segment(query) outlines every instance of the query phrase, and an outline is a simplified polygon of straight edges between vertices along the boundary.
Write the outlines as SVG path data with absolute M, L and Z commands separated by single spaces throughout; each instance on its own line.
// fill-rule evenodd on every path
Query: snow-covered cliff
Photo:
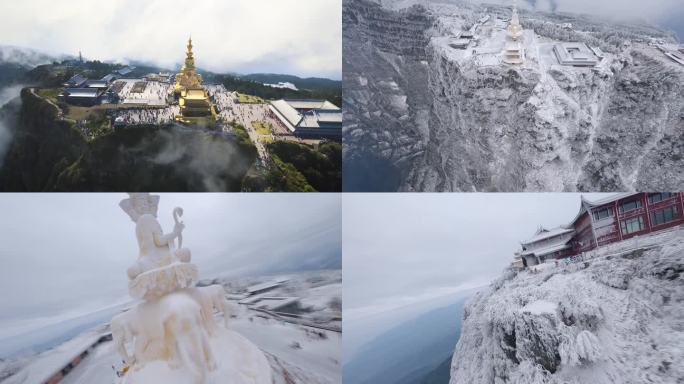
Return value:
M 553 266 L 536 273 L 508 271 L 487 290 L 479 293 L 466 305 L 460 336 L 452 362 L 450 384 L 502 384 L 506 383 L 535 384 L 684 383 L 684 289 L 684 230 L 679 230 L 633 239 L 600 249 L 584 261 L 557 267 Z
M 684 66 L 677 64 L 649 43 L 654 41 L 675 42 L 667 33 L 645 25 L 613 25 L 584 16 L 524 12 L 522 18 L 528 52 L 526 65 L 515 67 L 497 61 L 504 35 L 501 28 L 511 9 L 496 6 L 432 4 L 395 11 L 361 0 L 348 0 L 344 6 L 344 159 L 361 172 L 363 163 L 382 163 L 395 170 L 396 180 L 384 187 L 413 191 L 537 191 L 681 189 L 684 185 Z M 550 50 L 555 42 L 581 41 L 606 53 L 596 69 L 560 66 Z M 458 31 L 469 28 L 486 15 L 490 19 L 478 29 L 476 42 L 463 51 L 449 45 Z M 368 178 L 386 176 L 370 174 Z

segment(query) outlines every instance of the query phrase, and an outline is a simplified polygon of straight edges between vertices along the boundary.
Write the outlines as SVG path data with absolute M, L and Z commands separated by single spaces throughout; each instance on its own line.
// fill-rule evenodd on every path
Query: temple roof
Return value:
M 108 88 L 108 82 L 105 80 L 88 80 L 86 84 L 87 87 L 92 88 Z
M 335 105 L 325 100 L 280 99 L 282 100 L 271 101 L 272 107 L 276 114 L 282 117 L 287 123 L 289 129 L 293 131 L 299 128 L 318 128 L 324 125 L 328 127 L 342 124 L 342 110 Z
M 617 193 L 610 196 L 592 201 L 585 199 L 583 195 L 581 198 L 582 203 L 589 207 L 594 207 L 607 204 L 615 201 L 623 199 L 629 197 L 633 195 L 637 195 L 638 193 L 629 192 L 627 193 Z
M 79 74 L 77 74 L 73 76 L 65 83 L 74 86 L 79 86 L 86 82 L 89 79 Z
M 296 99 L 283 99 L 287 104 L 296 109 L 316 109 L 335 110 L 339 110 L 339 107 L 326 100 L 318 100 Z
M 523 256 L 530 255 L 535 254 L 533 255 L 541 256 L 565 249 L 570 248 L 569 239 L 568 240 L 547 246 L 542 248 L 525 251 L 522 251 L 520 254 Z
M 64 91 L 65 96 L 72 97 L 77 98 L 75 97 L 82 98 L 94 98 L 98 96 L 98 88 L 66 88 Z
M 534 236 L 529 239 L 524 241 L 520 243 L 524 245 L 530 244 L 546 239 L 556 236 L 572 232 L 574 232 L 574 228 L 566 228 L 561 226 L 548 230 L 542 227 L 538 229 Z

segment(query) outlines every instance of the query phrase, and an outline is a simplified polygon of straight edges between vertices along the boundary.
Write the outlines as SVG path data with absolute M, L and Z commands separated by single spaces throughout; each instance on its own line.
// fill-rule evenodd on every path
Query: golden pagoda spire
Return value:
M 192 50 L 193 47 L 192 42 L 191 35 L 190 37 L 187 46 L 186 57 L 185 62 L 184 69 L 193 69 L 195 68 L 194 57 Z

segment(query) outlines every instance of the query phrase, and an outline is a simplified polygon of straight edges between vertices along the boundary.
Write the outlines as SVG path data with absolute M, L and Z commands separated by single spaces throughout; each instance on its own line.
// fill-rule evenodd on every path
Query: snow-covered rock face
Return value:
M 578 17 L 572 19 L 577 31 L 565 31 L 551 14 L 524 13 L 521 20 L 531 46 L 526 64 L 521 67 L 493 63 L 468 53 L 451 48 L 445 41 L 457 31 L 468 27 L 486 12 L 484 6 L 431 4 L 429 10 L 417 5 L 397 12 L 360 0 L 348 0 L 344 6 L 344 158 L 349 164 L 378 162 L 391 164 L 397 171 L 396 189 L 415 191 L 570 191 L 579 190 L 606 191 L 650 189 L 682 189 L 684 178 L 681 170 L 684 163 L 684 67 L 673 62 L 647 43 L 650 37 L 668 39 L 664 32 L 641 26 L 609 26 L 602 22 Z M 603 62 L 596 68 L 578 68 L 557 65 L 548 49 L 555 41 L 583 41 L 606 52 Z M 510 9 L 489 5 L 490 24 L 498 17 L 509 17 Z
M 363 168 L 370 168 L 372 179 L 375 175 L 389 180 L 380 189 L 397 189 L 414 159 L 423 154 L 428 137 L 428 123 L 431 101 L 429 97 L 426 47 L 429 41 L 424 31 L 433 24 L 424 7 L 416 6 L 400 12 L 390 12 L 373 3 L 361 0 L 346 0 L 343 4 L 343 81 L 344 85 L 343 102 L 343 154 L 346 165 L 356 163 Z M 351 179 L 345 177 L 345 184 Z M 349 172 L 351 178 L 355 172 Z M 360 189 L 369 189 L 365 185 Z
M 564 267 L 553 267 L 537 273 L 508 271 L 487 290 L 477 294 L 466 306 L 461 336 L 452 361 L 451 384 L 470 383 L 474 384 L 535 383 L 543 384 L 618 383 L 676 383 L 684 380 L 684 366 L 680 363 L 684 357 L 684 230 L 670 234 L 657 246 L 640 249 L 610 250 L 590 260 Z

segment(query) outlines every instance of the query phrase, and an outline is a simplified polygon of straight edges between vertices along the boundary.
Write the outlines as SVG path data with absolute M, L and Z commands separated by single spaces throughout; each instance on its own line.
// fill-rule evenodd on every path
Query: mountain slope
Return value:
M 280 82 L 288 82 L 294 84 L 299 89 L 304 89 L 321 91 L 338 90 L 342 88 L 341 81 L 324 78 L 317 78 L 313 77 L 307 78 L 302 78 L 297 76 L 291 75 L 264 73 L 257 73 L 255 74 L 251 74 L 240 76 L 238 77 L 262 83 L 274 84 Z
M 451 367 L 451 384 L 510 383 L 542 384 L 679 383 L 684 379 L 684 366 L 680 363 L 684 357 L 684 229 L 636 238 L 598 249 L 593 258 L 559 267 L 550 267 L 538 273 L 508 271 L 486 291 L 478 293 L 465 308 L 461 338 L 457 345 Z
M 358 384 L 365 383 L 399 383 L 403 384 L 418 383 L 445 359 L 451 355 L 454 343 L 458 339 L 460 331 L 460 318 L 465 300 L 464 298 L 457 303 L 431 311 L 411 320 L 392 328 L 368 343 L 343 367 L 344 383 Z
M 459 2 L 455 4 L 437 3 L 394 11 L 365 0 L 349 0 L 343 5 L 343 76 L 345 84 L 344 149 L 345 172 L 357 175 L 345 183 L 344 190 L 467 191 L 614 191 L 648 189 L 679 190 L 684 184 L 684 143 L 681 129 L 684 124 L 684 67 L 672 61 L 650 43 L 657 41 L 675 45 L 671 34 L 648 25 L 613 24 L 590 16 L 523 12 L 521 16 L 528 48 L 526 65 L 513 66 L 500 63 L 499 44 L 503 44 L 502 20 L 510 18 L 510 7 Z M 582 42 L 601 49 L 605 59 L 595 68 L 579 68 L 559 65 L 552 52 L 552 45 L 559 42 Z M 469 28 L 485 15 L 490 16 L 474 46 L 464 50 L 455 49 L 449 44 L 458 31 Z M 373 172 L 367 163 L 392 171 L 387 174 Z M 562 26 L 567 23 L 573 25 L 570 30 Z

